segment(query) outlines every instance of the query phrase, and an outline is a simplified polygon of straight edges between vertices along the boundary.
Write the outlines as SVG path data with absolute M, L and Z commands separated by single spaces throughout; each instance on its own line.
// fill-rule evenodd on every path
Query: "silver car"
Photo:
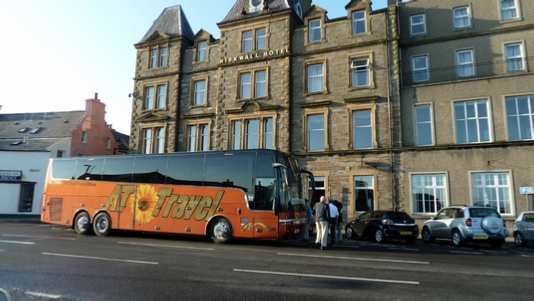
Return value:
M 451 239 L 455 246 L 460 246 L 467 242 L 488 242 L 492 248 L 500 248 L 504 242 L 509 233 L 506 227 L 505 221 L 495 209 L 490 207 L 470 206 L 452 206 L 440 210 L 435 217 L 425 222 L 422 229 L 422 237 L 424 242 L 432 242 L 436 238 L 444 238 Z
M 524 212 L 520 214 L 514 222 L 512 233 L 513 233 L 514 237 L 515 244 L 519 246 L 525 246 L 529 242 L 534 242 L 534 211 L 527 211 L 529 212 Z

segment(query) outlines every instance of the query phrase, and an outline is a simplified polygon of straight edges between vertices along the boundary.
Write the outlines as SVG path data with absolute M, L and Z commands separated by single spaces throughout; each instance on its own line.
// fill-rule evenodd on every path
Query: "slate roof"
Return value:
M 117 142 L 118 146 L 120 152 L 128 152 L 129 148 L 129 136 L 125 134 L 119 132 L 113 129 L 111 129 L 112 134 Z
M 249 6 L 249 0 L 237 0 L 233 7 L 224 19 L 217 24 L 221 24 L 246 18 L 260 15 L 263 11 L 255 12 L 248 12 L 244 17 L 242 13 L 243 9 L 248 10 Z M 269 7 L 269 13 L 279 12 L 282 11 L 292 9 L 293 5 L 293 0 L 265 0 Z
M 65 112 L 24 113 L 4 114 L 0 114 L 0 150 L 4 150 L 11 151 L 15 150 L 20 151 L 44 151 L 52 145 L 70 136 L 72 131 L 84 120 L 86 111 L 67 111 Z M 33 134 L 32 131 L 38 128 Z M 18 142 L 22 143 L 16 144 Z
M 165 8 L 158 18 L 154 22 L 152 26 L 144 36 L 137 44 L 141 44 L 147 42 L 154 34 L 158 32 L 166 35 L 171 38 L 178 37 L 184 37 L 193 42 L 194 33 L 180 5 L 176 5 L 171 7 Z

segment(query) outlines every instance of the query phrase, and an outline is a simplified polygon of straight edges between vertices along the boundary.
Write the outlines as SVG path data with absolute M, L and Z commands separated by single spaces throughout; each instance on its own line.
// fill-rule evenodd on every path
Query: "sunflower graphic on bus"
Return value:
M 150 222 L 152 219 L 152 212 L 158 199 L 155 189 L 150 185 L 139 185 L 135 194 L 130 195 L 128 202 L 129 202 L 132 210 L 131 212 L 134 214 L 136 222 L 143 224 Z

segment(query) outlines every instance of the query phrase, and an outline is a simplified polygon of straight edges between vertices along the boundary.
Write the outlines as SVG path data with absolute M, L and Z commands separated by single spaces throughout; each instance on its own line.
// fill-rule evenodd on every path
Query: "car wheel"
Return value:
M 89 233 L 91 229 L 90 219 L 88 213 L 85 212 L 81 212 L 76 216 L 74 225 L 75 231 L 79 234 L 89 234 Z
M 225 244 L 231 241 L 232 237 L 232 230 L 230 224 L 228 220 L 224 218 L 218 218 L 211 224 L 210 231 L 210 236 L 213 242 L 220 244 Z
M 517 246 L 525 246 L 527 243 L 524 238 L 522 234 L 520 232 L 516 232 L 514 235 L 514 241 Z
M 491 248 L 495 248 L 495 249 L 499 248 L 503 245 L 504 241 L 505 240 L 489 240 L 488 242 Z
M 428 227 L 424 227 L 422 231 L 422 238 L 425 243 L 430 243 L 434 241 L 435 239 L 435 238 L 430 232 L 429 228 Z
M 464 242 L 463 238 L 458 230 L 454 230 L 452 234 L 452 241 L 454 245 L 458 247 L 458 246 L 462 246 L 464 243 Z
M 385 238 L 383 231 L 381 229 L 377 229 L 375 233 L 375 241 L 378 243 L 384 243 L 386 239 Z
M 355 239 L 355 234 L 353 229 L 349 226 L 348 228 L 347 226 L 345 230 L 346 234 L 346 238 L 349 239 Z
M 501 232 L 503 227 L 503 223 L 502 219 L 494 216 L 486 216 L 482 221 L 481 225 L 482 225 L 483 230 L 487 233 L 491 235 L 493 235 L 497 234 Z
M 93 229 L 94 233 L 98 236 L 104 236 L 108 235 L 111 229 L 111 220 L 108 214 L 104 212 L 101 212 L 95 216 L 93 223 Z

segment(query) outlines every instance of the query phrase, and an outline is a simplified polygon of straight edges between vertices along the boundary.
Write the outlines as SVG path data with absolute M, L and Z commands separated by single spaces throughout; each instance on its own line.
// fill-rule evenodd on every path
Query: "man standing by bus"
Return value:
M 338 238 L 337 233 L 337 228 L 338 210 L 336 206 L 334 205 L 332 200 L 328 200 L 328 202 L 330 214 L 329 224 L 330 228 L 331 243 L 332 247 L 335 243 L 337 243 Z
M 312 210 L 310 206 L 309 205 L 309 200 L 307 199 L 305 199 L 305 205 L 306 221 L 304 235 L 304 239 L 305 241 L 309 241 L 309 228 L 311 223 L 312 215 Z
M 317 232 L 316 243 L 316 248 L 321 248 L 321 250 L 327 250 L 328 226 L 328 221 L 330 217 L 329 206 L 327 203 L 327 200 L 325 196 L 320 196 L 320 202 L 318 202 L 314 205 L 313 209 L 315 212 L 315 219 Z

